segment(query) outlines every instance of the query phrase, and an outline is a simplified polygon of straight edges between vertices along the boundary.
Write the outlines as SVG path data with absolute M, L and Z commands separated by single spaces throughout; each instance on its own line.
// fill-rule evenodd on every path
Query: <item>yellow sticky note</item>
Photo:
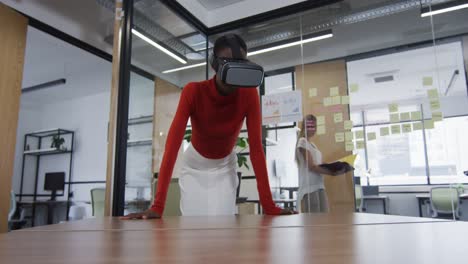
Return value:
M 347 141 L 345 144 L 345 150 L 348 151 L 353 151 L 354 149 L 354 143 L 351 141 Z
M 408 112 L 403 112 L 405 113 L 400 113 L 400 120 L 403 121 L 409 121 L 410 119 L 410 113 Z
M 331 87 L 330 90 L 330 96 L 338 96 L 339 94 L 339 87 Z
M 431 86 L 433 83 L 433 78 L 431 77 L 423 77 L 423 86 Z
M 324 135 L 326 133 L 326 129 L 324 125 L 318 125 L 317 128 L 317 135 Z
M 308 94 L 309 92 L 309 97 L 313 97 L 317 96 L 317 88 L 309 88 Z
M 424 120 L 424 128 L 427 129 L 433 129 L 434 127 L 434 121 L 432 120 Z
M 428 98 L 431 100 L 435 100 L 439 98 L 438 91 L 437 89 L 431 89 L 427 91 L 428 95 Z
M 345 132 L 345 141 L 352 141 L 353 139 L 353 132 Z
M 432 100 L 434 101 L 430 101 L 430 107 L 431 111 L 439 110 L 440 108 L 440 101 L 438 100 Z
M 412 124 L 413 131 L 420 130 L 422 130 L 422 122 L 417 122 Z
M 349 101 L 349 96 L 341 96 L 341 103 L 342 105 L 346 105 L 349 104 L 350 100 Z
M 347 130 L 351 130 L 353 126 L 353 122 L 350 120 L 345 120 L 344 123 L 344 129 Z
M 410 123 L 406 123 L 402 125 L 402 129 L 403 133 L 408 133 L 412 131 L 412 125 Z
M 345 137 L 343 132 L 337 132 L 339 133 L 335 133 L 335 141 L 338 142 L 344 142 L 345 138 Z
M 318 116 L 316 117 L 317 121 L 317 125 L 325 125 L 325 116 Z
M 442 112 L 432 112 L 432 120 L 435 121 L 442 121 L 443 119 L 443 117 Z
M 359 131 L 355 131 L 355 138 L 358 139 L 362 139 L 364 138 L 364 134 L 363 130 L 357 130 Z
M 394 104 L 389 104 L 388 106 L 389 112 L 398 112 L 398 104 L 392 103 Z
M 331 105 L 337 105 L 341 104 L 341 97 L 339 96 L 334 96 L 333 98 L 332 96 L 332 101 Z
M 416 121 L 418 121 L 422 119 L 422 116 L 420 111 L 413 111 L 415 112 L 411 112 L 411 120 Z
M 335 113 L 334 116 L 334 122 L 336 123 L 343 122 L 343 114 L 341 113 Z
M 393 113 L 395 114 L 390 114 L 390 122 L 392 123 L 396 123 L 400 121 L 399 114 L 397 113 Z
M 364 141 L 356 141 L 356 148 L 359 149 L 364 149 L 365 147 Z
M 389 127 L 381 127 L 380 130 L 380 136 L 385 136 L 389 135 Z
M 376 133 L 374 132 L 371 132 L 367 133 L 367 140 L 370 141 L 375 140 L 376 138 Z
M 332 98 L 330 97 L 327 97 L 323 98 L 323 105 L 326 106 L 330 106 L 332 103 Z
M 350 83 L 349 89 L 351 93 L 357 92 L 359 89 L 359 85 L 355 83 L 351 84 Z
M 399 125 L 393 125 L 392 124 L 391 129 L 392 134 L 400 134 L 401 132 L 401 126 Z

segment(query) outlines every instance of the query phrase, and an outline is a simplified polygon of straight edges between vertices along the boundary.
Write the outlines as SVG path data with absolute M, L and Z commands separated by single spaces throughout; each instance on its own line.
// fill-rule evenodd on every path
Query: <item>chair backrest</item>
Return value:
M 360 185 L 355 184 L 355 198 L 356 210 L 360 212 L 362 211 L 363 205 L 363 193 L 362 186 Z
M 454 187 L 433 187 L 430 192 L 430 201 L 432 210 L 437 213 L 450 214 L 454 213 L 457 217 L 460 205 L 460 201 L 459 196 L 458 189 Z
M 166 199 L 164 212 L 163 216 L 181 216 L 180 205 L 180 200 L 181 196 L 178 178 L 172 178 L 170 182 Z M 152 192 L 155 193 L 157 188 L 157 180 L 153 180 Z
M 15 194 L 12 189 L 10 195 L 10 209 L 8 215 L 8 221 L 11 221 L 16 211 L 16 199 Z
M 91 189 L 91 197 L 92 211 L 92 215 L 97 217 L 101 217 L 104 216 L 105 196 L 105 188 L 93 188 L 95 189 Z

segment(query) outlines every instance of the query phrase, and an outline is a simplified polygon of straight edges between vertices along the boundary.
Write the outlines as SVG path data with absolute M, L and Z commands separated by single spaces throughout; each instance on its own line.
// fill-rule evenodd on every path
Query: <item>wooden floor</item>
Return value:
M 392 263 L 465 263 L 468 256 L 468 247 L 464 240 L 468 237 L 468 223 L 419 218 L 357 213 L 338 214 L 328 214 L 281 216 L 273 217 L 256 215 L 232 217 L 179 217 L 140 221 L 121 221 L 115 218 L 94 219 L 16 231 L 8 234 L 0 235 L 0 263 L 223 263 L 284 263 L 288 264 L 301 263 Z

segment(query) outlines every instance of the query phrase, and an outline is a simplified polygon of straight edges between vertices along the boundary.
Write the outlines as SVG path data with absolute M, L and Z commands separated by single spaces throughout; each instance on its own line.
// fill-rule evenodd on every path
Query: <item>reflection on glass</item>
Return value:
M 126 202 L 125 213 L 138 212 L 146 210 L 153 200 L 156 183 L 155 177 L 158 172 L 168 132 L 180 96 L 181 88 L 189 82 L 205 80 L 206 76 L 205 70 L 206 48 L 207 44 L 205 36 L 199 32 L 159 1 L 134 1 L 134 9 L 132 31 L 132 64 L 146 72 L 131 72 L 130 88 L 127 157 L 126 188 L 125 198 Z
M 260 24 L 241 27 L 231 31 L 205 37 L 175 15 L 160 2 L 143 0 L 135 3 L 135 29 L 132 62 L 161 79 L 180 88 L 189 82 L 206 79 L 206 57 L 216 38 L 227 33 L 237 33 L 245 39 L 250 50 L 248 59 L 263 66 L 268 73 L 263 88 L 264 96 L 295 90 L 302 91 L 303 115 L 312 114 L 317 117 L 317 134 L 313 140 L 319 142 L 326 161 L 333 161 L 351 153 L 356 154 L 354 181 L 363 187 L 380 186 L 375 195 L 387 196 L 392 202 L 391 211 L 406 215 L 418 215 L 414 190 L 423 192 L 428 203 L 432 184 L 449 184 L 456 186 L 467 181 L 462 172 L 468 170 L 464 151 L 467 115 L 466 60 L 468 38 L 465 34 L 468 30 L 466 23 L 456 22 L 467 15 L 467 9 L 421 18 L 421 7 L 437 9 L 435 4 L 448 1 L 435 1 L 432 6 L 429 1 L 341 1 L 336 4 L 273 20 Z M 296 128 L 291 128 L 292 123 L 267 124 L 264 137 L 270 183 L 276 200 L 296 196 L 297 188 L 301 197 L 300 171 L 306 169 L 306 164 L 298 165 L 294 159 L 297 141 Z M 256 185 L 244 180 L 242 194 L 252 199 L 257 198 Z M 365 199 L 369 188 L 363 188 L 363 208 L 372 213 L 379 203 Z M 149 162 L 150 151 L 140 154 L 146 157 L 129 160 L 133 167 L 141 167 L 142 163 Z M 395 185 L 408 186 L 409 197 L 398 196 Z M 129 128 L 130 139 L 142 132 L 145 138 L 151 130 L 134 131 Z M 330 201 L 340 198 L 341 194 L 330 189 Z M 328 37 L 309 41 L 312 34 L 324 36 Z M 243 169 L 246 176 L 255 176 L 252 170 Z M 164 137 L 165 130 L 161 129 L 156 134 Z M 423 205 L 425 216 L 430 203 Z M 208 78 L 215 73 L 208 67 Z M 292 188 L 288 197 L 287 188 Z M 249 156 L 247 148 L 243 154 Z

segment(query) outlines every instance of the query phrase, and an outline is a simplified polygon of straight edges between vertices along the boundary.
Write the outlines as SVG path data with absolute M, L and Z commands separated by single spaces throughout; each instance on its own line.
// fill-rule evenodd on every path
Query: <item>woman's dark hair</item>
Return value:
M 214 55 L 216 56 L 219 52 L 221 50 L 227 48 L 231 48 L 231 44 L 230 44 L 228 39 L 231 38 L 237 39 L 236 40 L 237 42 L 241 49 L 242 48 L 247 54 L 247 46 L 245 42 L 240 36 L 236 34 L 231 33 L 222 36 L 216 39 L 213 50 Z

